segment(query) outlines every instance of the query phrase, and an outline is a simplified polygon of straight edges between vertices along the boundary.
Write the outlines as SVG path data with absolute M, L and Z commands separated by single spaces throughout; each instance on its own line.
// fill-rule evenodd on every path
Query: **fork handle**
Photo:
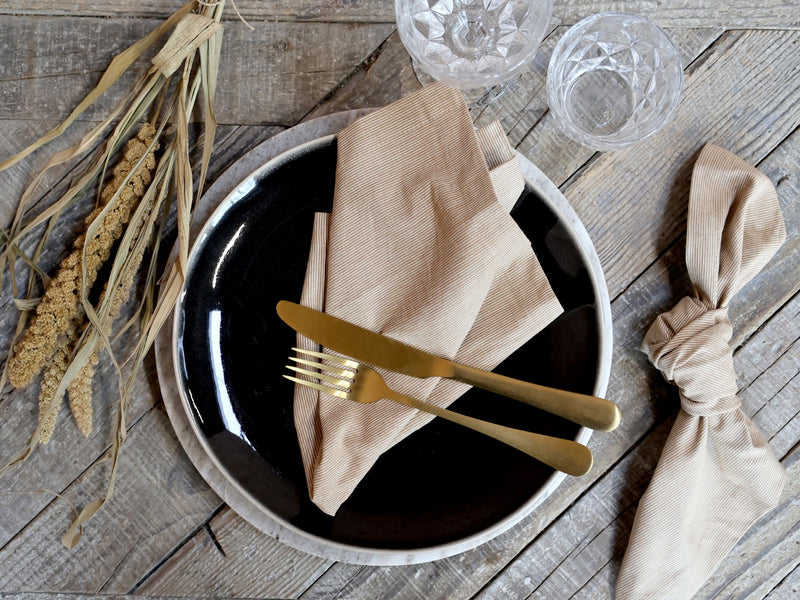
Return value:
M 454 412 L 387 389 L 385 396 L 392 400 L 410 407 L 429 413 L 479 432 L 507 444 L 556 469 L 575 476 L 583 475 L 589 471 L 593 463 L 592 453 L 587 447 L 574 441 L 511 428 Z
M 612 431 L 618 426 L 621 416 L 618 406 L 608 400 L 565 390 L 551 388 L 511 378 L 506 376 L 456 363 L 450 363 L 453 370 L 450 378 L 517 400 L 593 429 L 603 431 Z

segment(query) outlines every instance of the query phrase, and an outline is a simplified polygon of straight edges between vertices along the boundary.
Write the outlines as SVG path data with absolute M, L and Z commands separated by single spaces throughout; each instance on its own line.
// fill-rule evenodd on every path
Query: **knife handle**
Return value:
M 453 372 L 450 378 L 523 402 L 592 429 L 603 431 L 612 431 L 618 426 L 621 416 L 618 406 L 612 402 L 601 398 L 539 385 L 456 363 L 451 363 Z

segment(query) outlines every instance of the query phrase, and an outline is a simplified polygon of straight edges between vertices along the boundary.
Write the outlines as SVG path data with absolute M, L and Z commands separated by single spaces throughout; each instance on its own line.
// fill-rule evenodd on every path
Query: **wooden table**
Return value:
M 619 403 L 625 419 L 617 432 L 591 438 L 596 465 L 587 477 L 567 479 L 540 508 L 514 528 L 474 550 L 436 562 L 404 567 L 362 567 L 306 555 L 262 534 L 227 507 L 196 472 L 178 442 L 164 410 L 152 356 L 138 382 L 113 499 L 87 524 L 80 546 L 69 552 L 58 541 L 73 517 L 67 500 L 79 508 L 103 493 L 108 477 L 107 453 L 115 411 L 113 374 L 108 364 L 101 365 L 95 431 L 85 440 L 65 412 L 54 439 L 0 479 L 0 596 L 87 598 L 96 594 L 297 598 L 610 598 L 637 503 L 648 482 L 679 405 L 676 389 L 665 383 L 638 348 L 653 318 L 691 291 L 683 260 L 689 178 L 698 150 L 708 141 L 726 147 L 766 173 L 777 187 L 789 235 L 773 261 L 731 303 L 734 356 L 743 407 L 762 430 L 790 475 L 780 505 L 747 533 L 696 597 L 793 599 L 800 596 L 800 400 L 800 129 L 800 7 L 797 2 L 738 0 L 635 2 L 556 2 L 553 26 L 534 62 L 511 93 L 473 116 L 479 124 L 499 118 L 514 145 L 560 187 L 586 226 L 603 264 L 612 301 L 615 341 L 609 397 Z M 384 105 L 419 87 L 394 27 L 391 0 L 335 2 L 238 0 L 238 9 L 255 30 L 251 32 L 228 7 L 217 107 L 219 130 L 210 177 L 212 181 L 243 153 L 282 130 L 313 117 L 346 109 Z M 580 17 L 621 7 L 647 15 L 666 27 L 683 54 L 686 78 L 682 101 L 672 121 L 654 137 L 626 151 L 598 154 L 571 142 L 558 131 L 547 108 L 544 90 L 546 64 L 555 43 Z M 95 83 L 113 55 L 137 39 L 183 3 L 179 0 L 71 0 L 7 0 L 0 5 L 0 158 L 9 156 L 62 120 Z M 36 423 L 37 386 L 13 392 L 7 385 L 0 400 L 0 462 L 4 462 L 26 442 Z M 0 213 L 7 224 L 22 190 L 50 153 L 43 151 L 0 175 Z M 81 118 L 57 146 L 75 141 L 125 93 L 133 74 Z M 52 202 L 70 179 L 71 165 L 53 171 L 40 192 L 42 202 Z M 16 318 L 4 280 L 0 335 L 4 352 Z

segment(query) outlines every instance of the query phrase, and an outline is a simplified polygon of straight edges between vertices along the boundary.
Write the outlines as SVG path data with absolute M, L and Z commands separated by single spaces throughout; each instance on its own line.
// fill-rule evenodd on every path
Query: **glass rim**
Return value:
M 570 27 L 556 44 L 548 63 L 546 86 L 548 105 L 561 129 L 571 138 L 584 146 L 603 151 L 616 150 L 631 146 L 655 134 L 669 121 L 679 105 L 684 83 L 684 73 L 682 57 L 678 48 L 664 29 L 652 20 L 640 14 L 621 11 L 608 11 L 587 16 Z M 601 135 L 591 134 L 573 125 L 558 97 L 555 73 L 557 72 L 556 63 L 565 48 L 577 34 L 584 32 L 588 27 L 596 22 L 617 17 L 631 19 L 652 29 L 665 44 L 669 52 L 673 53 L 681 65 L 674 90 L 669 94 L 670 102 L 667 109 L 654 123 L 650 130 L 644 134 L 618 136 L 618 132 Z
M 532 62 L 546 37 L 552 22 L 554 0 L 521 0 L 531 4 L 540 4 L 545 10 L 539 25 L 529 38 L 530 48 L 514 63 L 509 63 L 508 67 L 501 73 L 480 73 L 476 72 L 468 75 L 454 76 L 447 74 L 436 68 L 437 65 L 412 51 L 417 48 L 419 40 L 413 33 L 408 19 L 401 19 L 400 6 L 408 3 L 412 0 L 394 0 L 395 23 L 400 40 L 407 52 L 419 67 L 423 71 L 431 77 L 439 81 L 457 88 L 469 90 L 489 87 L 501 84 L 513 78 Z

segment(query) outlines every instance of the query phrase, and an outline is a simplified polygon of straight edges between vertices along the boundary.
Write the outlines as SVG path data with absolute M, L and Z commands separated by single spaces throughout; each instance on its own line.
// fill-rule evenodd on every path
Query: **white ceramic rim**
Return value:
M 296 549 L 332 560 L 364 565 L 397 565 L 422 563 L 451 556 L 479 546 L 507 530 L 527 516 L 551 494 L 567 476 L 557 471 L 546 482 L 525 504 L 502 520 L 480 532 L 445 544 L 415 549 L 377 549 L 335 542 L 309 533 L 289 523 L 262 505 L 232 478 L 208 447 L 191 414 L 185 392 L 182 388 L 177 370 L 175 335 L 179 326 L 180 311 L 175 311 L 172 328 L 164 327 L 156 342 L 158 374 L 167 411 L 180 442 L 192 462 L 213 490 L 237 513 L 261 531 Z M 205 210 L 198 207 L 199 215 L 211 213 L 193 245 L 189 263 L 190 269 L 196 254 L 195 249 L 210 229 L 232 205 L 243 197 L 238 188 L 246 180 L 314 145 L 325 143 L 348 124 L 369 111 L 361 110 L 333 114 L 310 121 L 276 135 L 252 150 L 220 176 L 207 191 Z M 598 256 L 583 225 L 560 191 L 542 172 L 523 156 L 518 154 L 525 179 L 566 222 L 591 270 L 590 275 L 598 301 L 596 308 L 601 325 L 601 330 L 597 376 L 593 394 L 603 396 L 607 388 L 611 365 L 612 336 L 610 302 Z M 582 427 L 575 439 L 585 445 L 591 436 L 591 429 Z M 248 165 L 261 164 L 247 177 L 241 177 Z M 217 206 L 213 208 L 213 198 L 222 196 L 226 189 L 230 190 Z

